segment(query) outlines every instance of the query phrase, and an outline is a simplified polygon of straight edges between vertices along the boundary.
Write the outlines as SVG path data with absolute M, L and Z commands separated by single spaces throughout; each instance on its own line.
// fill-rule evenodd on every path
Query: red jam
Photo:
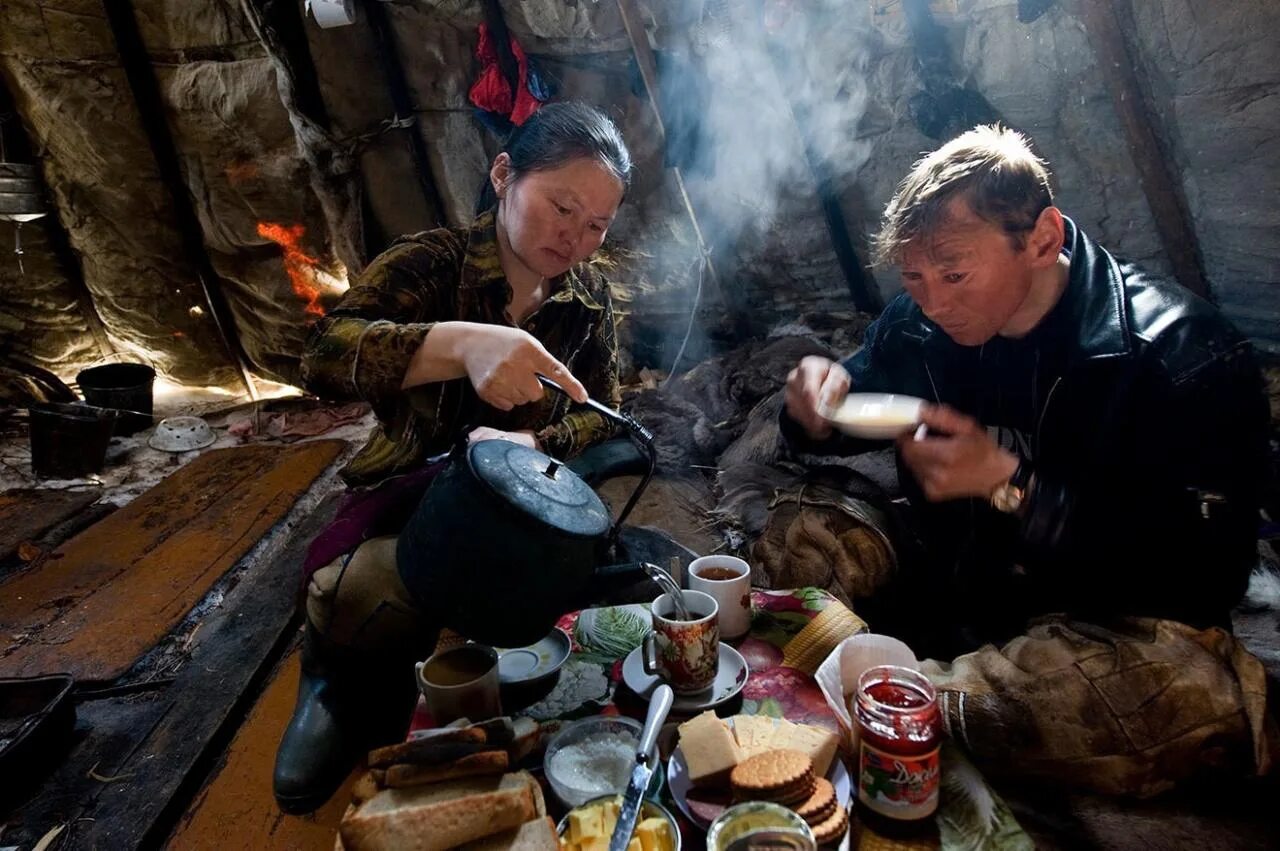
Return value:
M 940 720 L 935 691 L 927 679 L 916 671 L 896 666 L 877 666 L 866 671 L 860 679 L 851 708 L 859 730 L 858 814 L 865 824 L 878 833 L 897 835 L 930 829 L 937 806 L 940 774 L 939 764 Z

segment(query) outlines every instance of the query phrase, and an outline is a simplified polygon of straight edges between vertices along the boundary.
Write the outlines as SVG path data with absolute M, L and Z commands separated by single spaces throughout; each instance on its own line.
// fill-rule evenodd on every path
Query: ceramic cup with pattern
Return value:
M 683 595 L 690 614 L 690 620 L 677 620 L 675 602 L 666 594 L 659 596 L 651 605 L 653 628 L 646 636 L 642 652 L 645 673 L 660 677 L 676 692 L 682 694 L 694 693 L 709 688 L 715 679 L 719 658 L 719 642 L 718 605 L 711 595 L 697 591 L 684 591 Z

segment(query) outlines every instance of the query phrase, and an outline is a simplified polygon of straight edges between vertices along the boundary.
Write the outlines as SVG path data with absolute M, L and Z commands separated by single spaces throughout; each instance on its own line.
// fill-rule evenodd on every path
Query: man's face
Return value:
M 1026 248 L 1018 249 L 1002 229 L 976 215 L 964 199 L 953 199 L 949 204 L 947 217 L 931 240 L 908 246 L 902 257 L 901 271 L 904 288 L 928 318 L 939 326 L 955 342 L 965 347 L 985 344 L 1008 325 L 1030 292 L 1035 264 L 1032 252 Z

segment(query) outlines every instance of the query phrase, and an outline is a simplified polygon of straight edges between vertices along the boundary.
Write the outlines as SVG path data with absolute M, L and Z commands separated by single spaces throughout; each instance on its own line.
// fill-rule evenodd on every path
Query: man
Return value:
M 991 743 L 1044 757 L 1051 773 L 1066 758 L 1035 716 L 1052 700 L 1083 726 L 1095 699 L 1080 682 L 1044 691 L 1048 681 L 1095 651 L 1110 655 L 1113 674 L 1160 642 L 1156 634 L 1169 621 L 1181 642 L 1210 627 L 1230 628 L 1229 611 L 1242 595 L 1253 563 L 1268 414 L 1250 345 L 1213 306 L 1183 289 L 1115 259 L 1054 207 L 1047 168 L 1017 132 L 979 126 L 918 161 L 889 204 L 875 244 L 877 263 L 899 266 L 904 289 L 868 330 L 864 347 L 841 364 L 808 357 L 789 375 L 781 430 L 793 450 L 814 454 L 852 454 L 875 446 L 836 435 L 820 411 L 849 392 L 892 392 L 923 397 L 926 435 L 903 435 L 896 447 L 919 547 L 901 543 L 901 573 L 883 592 L 894 603 L 891 617 L 871 627 L 903 636 L 918 652 L 942 658 L 1019 635 L 1036 616 L 1065 612 L 1068 627 L 1020 639 L 993 662 L 994 646 L 957 662 L 951 675 L 937 674 L 940 689 L 1006 697 L 1004 711 L 991 701 L 991 723 L 1019 729 L 1034 741 Z M 1145 763 L 1137 769 L 1090 779 L 1096 788 L 1151 792 L 1170 776 Z M 1238 697 L 1257 672 L 1250 668 L 1238 677 Z M 963 725 L 982 721 L 949 711 L 948 719 Z M 1215 656 L 1216 663 L 1233 657 L 1235 644 Z M 1112 756 L 1087 749 L 1072 758 Z M 1101 629 L 1082 638 L 1083 623 Z M 1012 686 L 1010 664 L 1022 677 Z

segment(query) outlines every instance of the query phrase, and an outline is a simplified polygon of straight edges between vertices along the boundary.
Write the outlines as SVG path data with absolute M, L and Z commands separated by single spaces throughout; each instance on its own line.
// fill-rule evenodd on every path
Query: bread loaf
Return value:
M 513 830 L 505 831 L 486 838 L 465 844 L 462 848 L 466 851 L 560 851 L 560 844 L 554 822 L 548 816 L 526 823 Z
M 440 851 L 515 828 L 538 817 L 533 790 L 537 783 L 526 771 L 509 774 L 453 780 L 423 786 L 384 789 L 344 817 L 339 829 L 346 851 Z

